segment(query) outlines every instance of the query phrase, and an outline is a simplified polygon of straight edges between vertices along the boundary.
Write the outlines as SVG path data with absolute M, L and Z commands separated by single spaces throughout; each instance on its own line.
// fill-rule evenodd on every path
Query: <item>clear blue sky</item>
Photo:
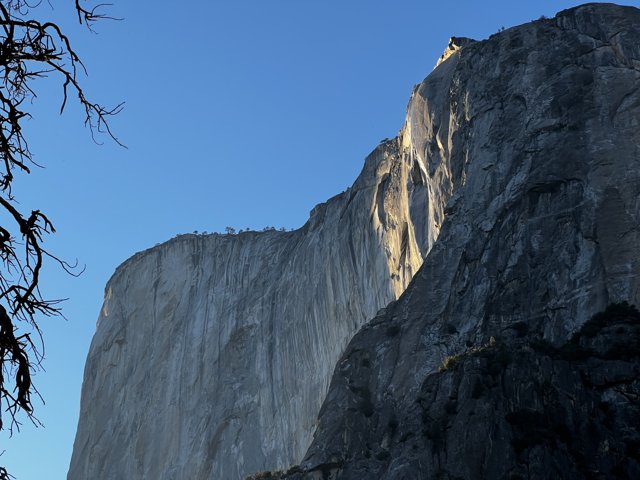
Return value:
M 126 100 L 126 109 L 111 125 L 128 148 L 124 150 L 105 140 L 104 146 L 96 146 L 82 125 L 81 111 L 71 107 L 63 117 L 57 115 L 60 97 L 57 83 L 43 82 L 28 132 L 36 160 L 47 167 L 18 182 L 14 191 L 25 209 L 40 208 L 49 214 L 59 232 L 48 246 L 61 257 L 86 264 L 86 271 L 78 280 L 64 275 L 51 265 L 42 280 L 45 295 L 68 298 L 64 311 L 68 319 L 43 319 L 46 348 L 45 372 L 39 372 L 34 380 L 47 404 L 37 404 L 37 414 L 46 428 L 26 426 L 11 438 L 0 436 L 3 463 L 20 480 L 65 479 L 77 423 L 84 363 L 102 301 L 104 285 L 118 264 L 136 252 L 184 232 L 223 231 L 225 226 L 260 229 L 265 226 L 296 228 L 304 223 L 312 206 L 347 188 L 359 173 L 364 158 L 382 138 L 394 136 L 401 127 L 411 88 L 430 72 L 452 35 L 482 39 L 503 27 L 510 27 L 576 5 L 567 1 L 495 1 L 459 0 L 455 2 L 407 0 L 253 0 L 176 2 L 163 0 L 117 1 L 111 11 L 125 21 L 100 23 L 97 36 L 74 27 L 70 0 L 55 2 L 54 16 L 68 27 L 91 76 L 84 81 L 91 98 L 110 105 Z

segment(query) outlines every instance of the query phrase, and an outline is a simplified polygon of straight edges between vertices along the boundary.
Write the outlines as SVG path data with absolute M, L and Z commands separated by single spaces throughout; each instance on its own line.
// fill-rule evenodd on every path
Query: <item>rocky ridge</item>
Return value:
M 257 474 L 254 478 L 325 479 L 637 478 L 640 468 L 637 400 L 640 387 L 638 312 L 627 304 L 640 304 L 640 258 L 638 254 L 640 215 L 640 10 L 608 4 L 586 4 L 497 34 L 484 41 L 467 44 L 451 53 L 413 93 L 434 128 L 434 135 L 413 144 L 424 151 L 428 171 L 445 166 L 451 174 L 452 188 L 439 236 L 406 291 L 358 332 L 337 364 L 312 444 L 302 462 L 287 472 Z M 447 159 L 438 156 L 442 127 L 450 140 Z

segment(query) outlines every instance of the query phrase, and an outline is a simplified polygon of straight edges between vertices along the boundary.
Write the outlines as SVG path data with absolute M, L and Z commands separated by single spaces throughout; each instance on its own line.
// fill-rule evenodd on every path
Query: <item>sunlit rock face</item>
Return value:
M 439 69 L 411 98 L 405 125 L 397 138 L 382 143 L 366 159 L 364 168 L 352 187 L 313 209 L 308 222 L 295 232 L 247 232 L 236 235 L 184 235 L 138 254 L 120 266 L 106 287 L 105 299 L 86 364 L 80 418 L 68 479 L 74 480 L 95 479 L 237 479 L 255 471 L 284 467 L 301 460 L 311 441 L 318 412 L 326 394 L 333 367 L 354 333 L 369 319 L 403 292 L 438 236 L 453 183 L 450 158 L 455 128 L 441 118 L 442 106 L 425 102 L 424 89 L 434 90 L 439 98 L 446 98 L 441 86 L 449 84 L 453 61 Z
M 465 45 L 450 54 L 416 91 L 409 110 L 414 119 L 428 119 L 430 125 L 411 137 L 410 145 L 424 149 L 428 172 L 446 169 L 453 194 L 446 205 L 441 229 L 423 264 L 404 294 L 359 330 L 338 363 L 321 414 L 313 443 L 299 467 L 259 478 L 316 479 L 376 479 L 638 478 L 640 474 L 640 409 L 640 314 L 621 308 L 589 320 L 608 305 L 621 302 L 640 303 L 640 10 L 608 4 L 587 4 L 526 25 L 505 30 L 484 41 Z

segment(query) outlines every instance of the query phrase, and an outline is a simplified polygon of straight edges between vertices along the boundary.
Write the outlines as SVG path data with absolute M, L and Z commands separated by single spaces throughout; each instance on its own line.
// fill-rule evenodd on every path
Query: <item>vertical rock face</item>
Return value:
M 590 336 L 580 329 L 591 316 L 612 302 L 640 303 L 639 227 L 640 217 L 640 11 L 608 4 L 589 4 L 496 35 L 483 42 L 455 40 L 433 73 L 414 90 L 400 137 L 381 145 L 370 155 L 352 188 L 314 209 L 307 225 L 295 232 L 244 233 L 236 236 L 183 236 L 133 257 L 119 268 L 107 287 L 105 302 L 86 366 L 79 425 L 68 479 L 232 479 L 259 470 L 285 467 L 301 459 L 315 429 L 315 439 L 302 463 L 288 478 L 515 478 L 538 475 L 552 461 L 559 476 L 574 478 L 621 474 L 633 477 L 638 471 L 637 429 L 638 411 L 631 400 L 639 395 L 636 314 L 619 316 Z M 348 339 L 381 307 L 403 294 L 361 329 L 339 360 Z M 597 438 L 587 446 L 569 439 L 570 434 Z M 316 427 L 315 421 L 336 361 L 337 366 Z M 577 415 L 561 425 L 558 419 L 575 406 Z M 603 421 L 592 428 L 580 420 L 592 415 Z M 581 449 L 593 455 L 579 459 Z
M 350 338 L 364 322 L 402 293 L 438 236 L 445 205 L 452 191 L 451 152 L 453 141 L 447 119 L 434 119 L 442 107 L 426 103 L 422 90 L 430 89 L 443 99 L 455 59 L 444 65 L 412 96 L 405 125 L 399 137 L 379 145 L 367 159 L 362 172 L 349 190 L 314 208 L 306 225 L 294 232 L 247 232 L 236 235 L 184 235 L 136 255 L 120 266 L 106 287 L 105 299 L 86 364 L 79 423 L 68 479 L 73 480 L 96 479 L 234 479 L 262 469 L 284 467 L 300 460 L 309 445 L 334 366 Z M 426 157 L 439 159 L 427 166 Z
M 403 295 L 362 328 L 339 361 L 321 413 L 315 439 L 301 465 L 284 474 L 265 475 L 261 478 L 403 479 L 466 478 L 636 478 L 640 473 L 640 413 L 636 405 L 640 388 L 639 314 L 628 307 L 589 319 L 609 304 L 640 303 L 640 10 L 608 4 L 587 4 L 455 49 L 416 91 L 409 111 L 433 125 L 410 137 L 413 148 L 423 151 L 427 172 L 448 171 L 452 194 L 446 206 L 442 228 L 423 265 Z

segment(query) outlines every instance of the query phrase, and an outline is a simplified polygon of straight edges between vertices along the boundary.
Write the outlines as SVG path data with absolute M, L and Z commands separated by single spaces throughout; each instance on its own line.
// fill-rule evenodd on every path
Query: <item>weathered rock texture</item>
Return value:
M 286 473 L 262 473 L 252 477 L 266 479 L 349 478 L 435 479 L 584 479 L 640 479 L 640 313 L 618 303 L 596 317 L 560 348 L 540 340 L 528 341 L 526 329 L 518 328 L 520 338 L 485 345 L 448 358 L 439 371 L 427 375 L 415 390 L 416 395 L 404 410 L 386 404 L 386 410 L 377 410 L 366 388 L 358 390 L 360 415 L 347 415 L 347 427 L 350 432 L 347 452 L 307 469 L 293 467 Z M 369 352 L 362 351 L 350 358 L 367 364 Z
M 598 327 L 594 339 L 569 341 L 591 316 L 611 303 L 625 301 L 640 305 L 640 10 L 608 4 L 589 4 L 494 35 L 487 40 L 457 47 L 416 90 L 408 112 L 430 124 L 421 137 L 405 130 L 403 140 L 424 160 L 428 172 L 449 171 L 452 191 L 439 236 L 406 292 L 359 331 L 338 363 L 320 417 L 314 441 L 301 465 L 276 478 L 405 479 L 460 478 L 638 478 L 638 398 L 640 366 L 637 325 L 627 332 L 636 314 L 613 319 L 609 330 Z M 451 368 L 438 372 L 443 362 Z
M 295 232 L 247 232 L 236 235 L 185 235 L 136 255 L 119 267 L 106 288 L 106 297 L 85 367 L 80 419 L 68 478 L 72 480 L 143 479 L 236 479 L 261 469 L 284 467 L 301 460 L 312 439 L 315 422 L 336 363 L 353 334 L 380 309 L 402 293 L 438 235 L 452 186 L 449 157 L 453 142 L 446 125 L 434 125 L 432 117 L 442 106 L 425 104 L 424 96 L 417 93 L 411 103 L 403 136 L 379 145 L 366 160 L 362 173 L 349 190 L 314 208 L 306 225 Z M 426 167 L 425 154 L 441 160 Z M 436 73 L 448 78 L 449 66 L 444 66 Z

